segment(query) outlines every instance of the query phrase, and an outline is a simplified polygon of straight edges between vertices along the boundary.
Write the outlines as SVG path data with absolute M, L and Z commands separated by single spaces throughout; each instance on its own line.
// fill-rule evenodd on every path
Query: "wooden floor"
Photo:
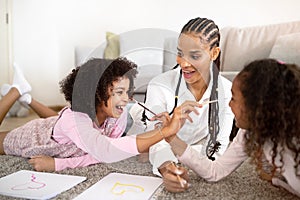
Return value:
M 39 117 L 34 111 L 30 109 L 30 113 L 29 116 L 25 117 L 7 117 L 5 118 L 0 126 L 0 132 L 9 131 L 22 125 L 31 120 Z M 53 106 L 49 106 L 49 108 L 57 112 L 61 111 L 66 105 L 51 105 Z
M 6 117 L 2 123 L 0 127 L 0 132 L 7 131 L 9 131 L 24 124 L 29 121 L 33 119 L 38 118 L 38 117 L 35 113 L 31 112 L 30 112 L 29 116 L 25 117 Z
M 30 109 L 29 112 L 29 116 L 25 117 L 6 117 L 3 121 L 0 127 L 0 132 L 7 131 L 9 131 L 20 126 L 33 119 L 39 118 L 39 117 L 35 112 Z M 58 112 L 63 108 L 66 106 L 64 105 L 58 105 L 54 106 L 50 106 L 48 107 L 57 112 Z

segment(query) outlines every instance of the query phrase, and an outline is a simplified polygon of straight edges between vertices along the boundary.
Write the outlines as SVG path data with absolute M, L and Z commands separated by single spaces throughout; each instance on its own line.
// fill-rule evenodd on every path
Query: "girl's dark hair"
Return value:
M 137 71 L 137 65 L 123 57 L 120 57 L 114 60 L 100 59 L 93 58 L 82 65 L 72 70 L 72 72 L 64 79 L 59 83 L 61 92 L 64 94 L 66 100 L 72 105 L 72 100 L 73 88 L 75 81 L 78 72 L 81 67 L 92 66 L 102 66 L 103 62 L 110 63 L 103 73 L 99 81 L 96 89 L 95 98 L 95 108 L 103 103 L 107 106 L 107 101 L 110 97 L 108 91 L 109 87 L 113 87 L 113 82 L 118 80 L 118 78 L 125 76 L 130 80 L 129 93 L 129 97 L 132 97 L 134 88 L 134 83 L 133 79 L 136 77 Z
M 300 163 L 300 138 L 299 134 L 300 122 L 300 71 L 299 67 L 293 64 L 284 64 L 273 59 L 264 59 L 251 62 L 236 76 L 240 84 L 240 89 L 244 99 L 246 113 L 250 129 L 245 135 L 246 143 L 246 151 L 248 154 L 257 165 L 257 170 L 264 176 L 267 172 L 264 168 L 264 161 L 263 146 L 269 142 L 272 146 L 272 150 L 270 154 L 272 158 L 272 164 L 270 172 L 272 178 L 278 168 L 282 173 L 282 167 L 284 163 L 282 155 L 287 149 L 291 152 L 295 162 L 295 166 L 296 175 L 299 169 Z M 281 164 L 278 166 L 274 163 L 277 156 L 280 158 Z
M 207 43 L 210 47 L 210 50 L 215 47 L 219 47 L 220 41 L 220 34 L 218 26 L 212 20 L 205 18 L 201 18 L 197 17 L 199 18 L 191 19 L 182 29 L 180 34 L 193 34 L 199 37 L 201 42 Z M 209 105 L 209 115 L 208 120 L 209 128 L 209 135 L 210 135 L 206 151 L 207 156 L 211 159 L 214 160 L 213 154 L 218 151 L 221 144 L 216 140 L 219 132 L 219 103 L 214 103 Z M 218 100 L 218 78 L 220 66 L 220 57 L 221 51 L 214 63 L 216 66 L 213 65 L 213 84 L 211 93 L 210 100 Z

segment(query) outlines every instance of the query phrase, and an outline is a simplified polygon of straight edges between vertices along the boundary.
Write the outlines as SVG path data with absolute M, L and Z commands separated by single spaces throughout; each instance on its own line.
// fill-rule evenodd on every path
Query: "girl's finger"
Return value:
M 166 119 L 170 119 L 170 117 L 168 113 L 166 112 L 162 112 L 164 113 L 160 113 L 154 116 L 149 120 L 151 121 L 160 120 L 165 118 Z
M 183 189 L 184 187 L 183 188 L 180 182 L 181 180 L 178 179 L 178 176 L 175 175 L 170 173 L 166 173 L 164 177 L 163 178 L 164 182 L 171 188 L 178 190 L 179 189 Z
M 187 114 L 186 115 L 186 119 L 190 121 L 192 124 L 193 122 L 193 121 L 191 117 Z
M 189 113 L 193 112 L 197 115 L 199 115 L 199 113 L 195 107 L 188 105 L 184 106 L 181 106 L 176 109 L 178 110 L 182 113 Z
M 197 115 L 199 115 L 199 113 L 197 109 L 196 108 L 196 107 L 189 105 L 188 105 L 186 109 L 189 113 L 192 112 L 193 112 Z
M 202 104 L 197 103 L 199 102 L 191 101 L 186 101 L 182 104 L 180 104 L 184 106 L 189 105 L 195 107 L 202 107 Z

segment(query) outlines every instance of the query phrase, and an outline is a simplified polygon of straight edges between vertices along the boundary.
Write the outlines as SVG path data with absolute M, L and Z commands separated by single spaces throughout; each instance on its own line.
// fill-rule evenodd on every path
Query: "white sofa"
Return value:
M 226 27 L 221 30 L 221 40 L 220 44 L 221 50 L 221 73 L 230 80 L 243 68 L 245 64 L 255 59 L 268 58 L 275 58 L 286 62 L 297 63 L 300 67 L 300 20 L 294 22 L 241 28 L 235 27 Z M 148 82 L 155 76 L 170 69 L 176 64 L 177 44 L 177 38 L 179 33 L 173 31 L 160 29 L 139 29 L 123 33 L 118 36 L 119 44 L 110 44 L 110 41 L 108 40 L 94 49 L 83 47 L 75 47 L 75 63 L 77 66 L 84 62 L 91 57 L 103 58 L 104 52 L 107 48 L 111 48 L 114 45 L 119 45 L 119 55 L 124 56 L 138 64 L 138 69 L 139 73 L 135 83 L 136 91 L 135 98 L 140 101 L 144 101 L 144 96 Z
M 105 42 L 94 49 L 90 49 L 86 47 L 76 47 L 75 52 L 75 62 L 77 66 L 89 59 L 93 57 L 100 58 L 104 58 L 104 53 L 107 48 L 116 50 L 117 48 L 119 51 L 119 55 L 126 57 L 131 60 L 135 62 L 138 66 L 138 73 L 137 77 L 135 81 L 135 98 L 140 101 L 144 101 L 144 94 L 146 90 L 148 82 L 155 76 L 165 71 L 163 65 L 166 54 L 170 54 L 173 55 L 171 65 L 175 65 L 176 47 L 176 42 L 178 35 L 178 33 L 168 30 L 150 28 L 140 29 L 127 32 L 115 36 L 119 38 L 108 38 Z M 164 51 L 164 45 L 166 41 L 173 42 L 175 50 L 169 53 Z M 119 45 L 119 47 L 115 47 L 112 45 Z
M 298 64 L 300 67 L 300 21 L 299 21 L 285 23 L 250 27 L 241 28 L 235 27 L 226 27 L 221 30 L 221 44 L 220 42 L 221 50 L 221 71 L 227 78 L 231 79 L 243 68 L 245 64 L 257 59 L 268 58 L 274 58 L 286 62 Z

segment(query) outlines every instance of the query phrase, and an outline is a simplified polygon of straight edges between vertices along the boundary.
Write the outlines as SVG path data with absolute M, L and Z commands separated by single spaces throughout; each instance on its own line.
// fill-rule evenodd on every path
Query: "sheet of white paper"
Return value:
M 67 190 L 78 184 L 86 179 L 86 177 L 66 175 L 38 172 L 34 171 L 22 170 L 1 178 L 0 179 L 0 194 L 10 196 L 23 198 L 34 199 L 48 199 L 54 197 L 62 192 Z
M 154 193 L 162 183 L 162 179 L 157 177 L 142 176 L 125 174 L 115 173 L 110 173 L 102 179 L 74 199 L 75 200 L 87 200 L 85 199 L 92 200 L 96 199 L 117 200 L 143 200 L 150 199 Z

